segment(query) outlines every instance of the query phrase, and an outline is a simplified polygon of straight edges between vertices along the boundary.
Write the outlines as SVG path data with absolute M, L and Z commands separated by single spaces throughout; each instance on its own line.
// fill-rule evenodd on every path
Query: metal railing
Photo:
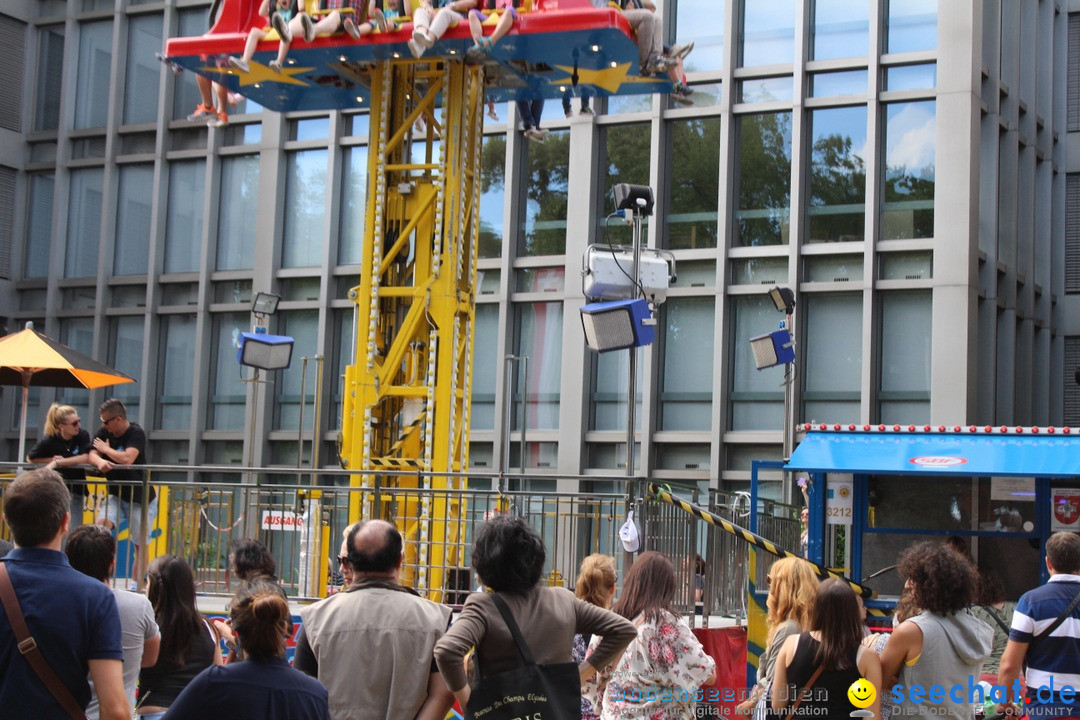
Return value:
M 321 597 L 340 583 L 336 561 L 345 528 L 354 521 L 377 516 L 397 523 L 407 543 L 402 582 L 421 589 L 432 588 L 442 601 L 457 605 L 477 583 L 470 570 L 472 541 L 478 526 L 499 512 L 523 516 L 542 536 L 547 550 L 545 582 L 572 589 L 582 560 L 592 552 L 614 556 L 621 579 L 625 555 L 618 533 L 626 517 L 627 478 L 600 478 L 610 482 L 611 492 L 498 491 L 491 489 L 450 490 L 400 487 L 404 479 L 422 485 L 417 474 L 380 474 L 372 487 L 349 487 L 349 474 L 339 470 L 317 471 L 277 468 L 147 466 L 143 483 L 118 483 L 125 498 L 137 487 L 158 489 L 158 516 L 151 520 L 150 557 L 168 553 L 185 558 L 194 567 L 198 591 L 211 594 L 230 593 L 229 545 L 241 537 L 257 537 L 272 550 L 283 587 L 295 598 Z M 639 488 L 633 495 L 643 548 L 662 552 L 674 560 L 679 579 L 678 607 L 689 615 L 695 608 L 694 556 L 699 553 L 707 563 L 700 613 L 745 619 L 748 547 L 739 539 L 671 505 L 648 500 Z M 798 508 L 759 500 L 759 532 L 786 547 L 798 546 Z M 709 491 L 705 507 L 738 525 L 749 525 L 749 496 Z M 134 560 L 129 534 L 120 527 L 117 577 L 132 579 Z M 101 478 L 87 477 L 92 491 L 86 502 L 87 521 L 97 517 L 105 497 Z M 497 486 L 502 475 L 470 475 L 474 485 Z M 701 493 L 693 485 L 673 491 L 698 505 Z M 9 536 L 0 516 L 0 538 Z M 597 486 L 596 476 L 580 478 Z M 0 502 L 7 483 L 0 480 Z

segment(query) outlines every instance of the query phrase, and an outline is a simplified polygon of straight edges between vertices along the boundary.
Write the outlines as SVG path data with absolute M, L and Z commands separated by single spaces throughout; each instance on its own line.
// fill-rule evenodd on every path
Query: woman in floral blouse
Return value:
M 583 695 L 590 697 L 602 720 L 692 720 L 700 687 L 715 682 L 715 663 L 691 632 L 686 620 L 672 612 L 676 589 L 675 569 L 670 560 L 657 552 L 645 552 L 638 557 L 626 577 L 622 595 L 613 607 L 613 611 L 634 622 L 639 632 L 620 657 L 583 687 Z

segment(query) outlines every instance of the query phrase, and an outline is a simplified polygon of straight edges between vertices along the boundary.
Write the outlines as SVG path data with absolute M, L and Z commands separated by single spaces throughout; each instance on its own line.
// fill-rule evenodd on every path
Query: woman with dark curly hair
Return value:
M 241 581 L 253 581 L 260 579 L 276 582 L 276 564 L 272 554 L 264 543 L 252 538 L 240 538 L 232 542 L 230 549 L 230 564 L 233 572 Z
M 440 672 L 463 709 L 467 708 L 471 690 L 467 680 L 464 659 L 471 648 L 476 647 L 474 683 L 483 682 L 481 678 L 524 666 L 517 646 L 494 601 L 493 595 L 498 595 L 508 607 L 537 663 L 541 665 L 571 662 L 571 643 L 576 633 L 597 635 L 603 638 L 590 659 L 581 663 L 579 669 L 583 680 L 594 674 L 596 666 L 608 664 L 638 634 L 633 624 L 613 613 L 584 601 L 565 588 L 542 586 L 540 582 L 546 558 L 543 540 L 522 518 L 500 515 L 482 527 L 475 538 L 472 554 L 472 567 L 489 592 L 470 593 L 457 620 L 435 646 L 434 654 Z
M 898 706 L 900 715 L 946 714 L 954 718 L 973 719 L 972 706 L 965 694 L 958 701 L 949 695 L 948 689 L 954 686 L 967 688 L 978 684 L 982 665 L 991 652 L 993 632 L 988 625 L 975 617 L 967 608 L 975 598 L 977 579 L 974 565 L 959 561 L 954 551 L 939 543 L 919 542 L 900 554 L 898 569 L 913 602 L 921 611 L 897 627 L 881 654 L 882 673 L 885 688 L 898 683 L 906 690 L 917 684 L 927 689 L 937 684 L 946 688 L 945 696 L 938 702 L 931 702 L 925 695 L 916 703 L 906 691 Z

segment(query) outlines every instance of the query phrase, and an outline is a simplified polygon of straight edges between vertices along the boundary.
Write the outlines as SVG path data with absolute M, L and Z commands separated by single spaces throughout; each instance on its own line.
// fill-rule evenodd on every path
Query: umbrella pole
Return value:
M 24 370 L 23 374 L 22 393 L 22 403 L 20 417 L 20 433 L 19 442 L 17 450 L 18 456 L 17 461 L 19 464 L 18 471 L 21 472 L 23 468 L 22 464 L 25 460 L 26 423 L 27 419 L 28 389 L 30 374 Z

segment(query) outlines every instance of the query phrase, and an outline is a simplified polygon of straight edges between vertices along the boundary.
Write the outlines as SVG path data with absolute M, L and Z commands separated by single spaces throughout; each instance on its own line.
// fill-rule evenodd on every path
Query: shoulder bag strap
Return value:
M 31 666 L 37 676 L 68 715 L 74 720 L 86 720 L 85 712 L 78 704 L 68 689 L 48 664 L 30 633 L 13 588 L 5 563 L 0 563 L 0 597 L 17 642 L 19 651 Z
M 809 692 L 824 670 L 824 665 L 819 665 L 819 666 L 812 675 L 807 683 L 801 690 L 798 698 L 788 714 L 788 717 L 793 716 L 803 702 L 803 700 L 809 697 Z
M 1069 617 L 1073 611 L 1080 603 L 1080 592 L 1078 592 L 1071 602 L 1066 607 L 1050 626 L 1033 638 L 1029 645 L 1029 649 L 1043 641 Z
M 981 605 L 978 606 L 986 610 L 992 617 L 996 623 L 1007 636 L 1010 630 L 996 610 L 996 609 L 989 605 Z
M 535 660 L 533 655 L 529 649 L 509 608 L 501 597 L 495 592 L 491 597 L 503 618 L 513 637 L 521 655 L 526 665 L 536 665 Z

